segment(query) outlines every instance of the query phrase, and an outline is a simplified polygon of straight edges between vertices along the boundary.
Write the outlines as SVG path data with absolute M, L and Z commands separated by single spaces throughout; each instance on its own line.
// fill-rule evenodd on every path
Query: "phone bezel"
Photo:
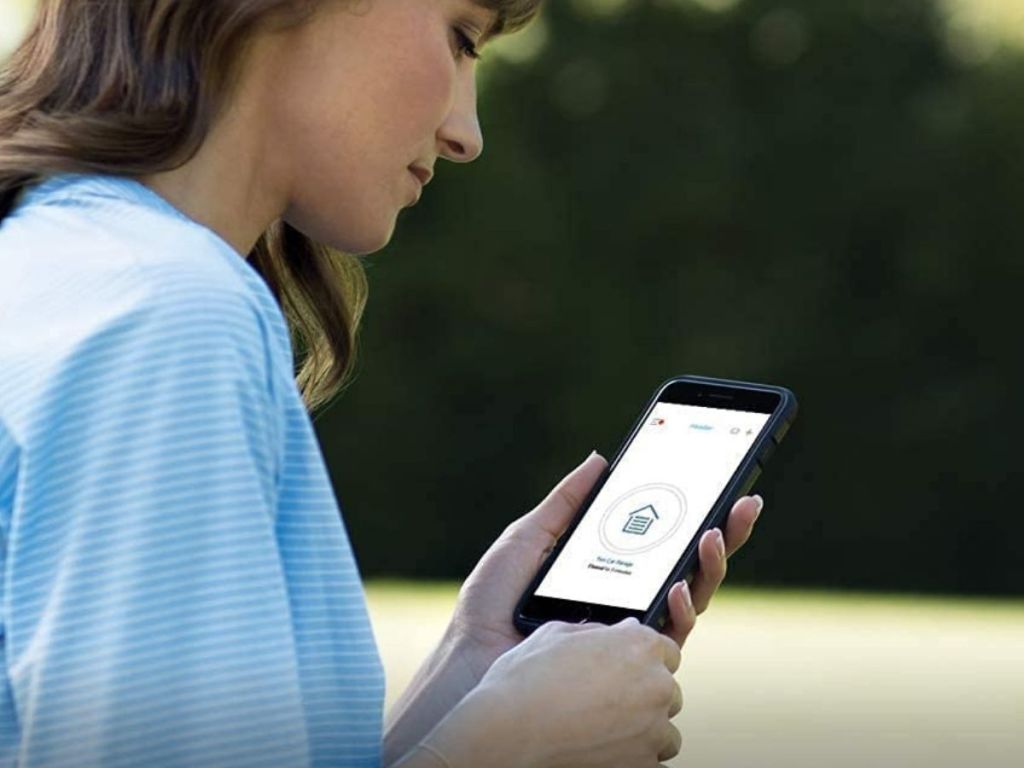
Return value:
M 537 573 L 517 605 L 513 623 L 526 635 L 548 621 L 616 623 L 631 616 L 646 624 L 661 627 L 665 621 L 668 593 L 673 585 L 697 568 L 697 547 L 704 532 L 721 524 L 735 500 L 749 491 L 760 472 L 761 466 L 782 438 L 796 414 L 796 399 L 787 388 L 695 376 L 679 376 L 667 381 L 660 386 L 644 408 L 619 448 L 609 466 L 599 479 L 571 523 Z M 656 405 L 661 402 L 764 413 L 771 415 L 670 574 L 647 609 L 639 610 L 538 596 L 535 592 L 613 471 Z

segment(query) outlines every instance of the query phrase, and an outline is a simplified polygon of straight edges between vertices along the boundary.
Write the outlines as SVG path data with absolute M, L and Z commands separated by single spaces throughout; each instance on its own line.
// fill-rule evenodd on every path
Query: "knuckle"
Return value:
M 681 749 L 681 742 L 682 740 L 680 731 L 674 726 L 670 724 L 667 737 L 667 742 L 659 756 L 659 760 L 666 760 L 671 759 L 677 756 Z
M 622 632 L 627 634 L 627 635 L 638 630 L 641 626 L 638 620 L 634 617 L 630 617 L 620 622 L 612 628 L 617 629 Z
M 670 674 L 660 675 L 655 685 L 656 702 L 659 707 L 667 707 L 673 703 L 675 699 L 678 686 L 671 675 Z
M 662 635 L 658 635 L 658 648 L 661 655 L 667 661 L 672 662 L 680 657 L 681 653 L 679 645 L 672 638 Z
M 645 717 L 651 717 L 664 719 L 675 695 L 673 681 L 668 673 L 663 672 L 659 673 L 650 673 L 635 681 L 637 695 L 636 706 L 643 712 Z
M 648 722 L 643 734 L 643 743 L 647 750 L 654 754 L 660 754 L 665 746 L 665 732 L 666 722 L 664 716 L 657 716 L 651 718 Z
M 533 636 L 537 638 L 545 638 L 554 634 L 563 633 L 566 629 L 567 625 L 563 622 L 550 621 L 543 624 L 537 629 L 534 631 Z
M 499 541 L 503 540 L 516 539 L 519 535 L 522 529 L 522 524 L 521 519 L 512 522 L 507 525 L 499 537 Z
M 644 647 L 651 651 L 660 652 L 662 643 L 664 639 L 662 635 L 652 628 L 644 625 L 638 625 L 637 631 L 638 641 L 644 645 Z
M 629 618 L 610 628 L 621 636 L 620 641 L 634 646 L 640 643 L 643 636 L 643 628 L 635 618 Z
M 682 711 L 684 703 L 684 699 L 681 687 L 680 687 L 677 682 L 673 689 L 673 694 L 670 704 L 669 715 L 670 719 L 676 716 Z
M 557 497 L 572 510 L 578 510 L 583 501 L 561 484 L 555 490 Z
M 549 622 L 552 627 L 551 631 L 561 635 L 567 635 L 572 633 L 579 629 L 580 625 L 565 621 Z
M 636 638 L 628 638 L 628 643 L 626 646 L 626 655 L 633 666 L 647 666 L 649 658 L 649 652 L 646 646 L 643 642 L 638 642 Z

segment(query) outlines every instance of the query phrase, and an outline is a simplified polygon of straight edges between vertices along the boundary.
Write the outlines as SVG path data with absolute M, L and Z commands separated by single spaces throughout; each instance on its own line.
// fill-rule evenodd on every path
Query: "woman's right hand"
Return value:
M 452 728 L 439 727 L 425 742 L 446 757 L 453 768 L 466 768 L 482 764 L 548 768 L 654 768 L 679 753 L 681 736 L 669 720 L 681 710 L 683 696 L 674 676 L 680 664 L 680 649 L 676 642 L 631 618 L 613 626 L 549 623 L 496 661 L 480 683 L 452 713 Z M 690 600 L 687 635 L 697 617 Z

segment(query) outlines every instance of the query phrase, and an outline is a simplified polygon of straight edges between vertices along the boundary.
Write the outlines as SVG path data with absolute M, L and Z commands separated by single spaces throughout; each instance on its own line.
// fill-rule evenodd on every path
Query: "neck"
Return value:
M 259 76 L 243 80 L 225 111 L 216 122 L 196 155 L 177 169 L 141 177 L 141 181 L 190 218 L 213 230 L 244 257 L 248 256 L 261 236 L 286 210 L 288 197 L 282 175 L 273 166 L 275 153 L 263 130 L 266 112 L 257 85 L 262 80 Z M 254 56 L 248 60 L 257 63 L 261 57 Z

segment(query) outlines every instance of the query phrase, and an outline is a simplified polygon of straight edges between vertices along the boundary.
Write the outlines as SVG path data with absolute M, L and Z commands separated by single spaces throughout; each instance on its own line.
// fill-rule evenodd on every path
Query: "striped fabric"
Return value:
M 292 353 L 286 322 L 263 280 L 230 246 L 136 181 L 101 176 L 62 174 L 29 191 L 0 227 L 0 671 L 0 765 L 50 766 L 379 766 L 384 680 L 357 569 L 311 423 L 292 378 Z

